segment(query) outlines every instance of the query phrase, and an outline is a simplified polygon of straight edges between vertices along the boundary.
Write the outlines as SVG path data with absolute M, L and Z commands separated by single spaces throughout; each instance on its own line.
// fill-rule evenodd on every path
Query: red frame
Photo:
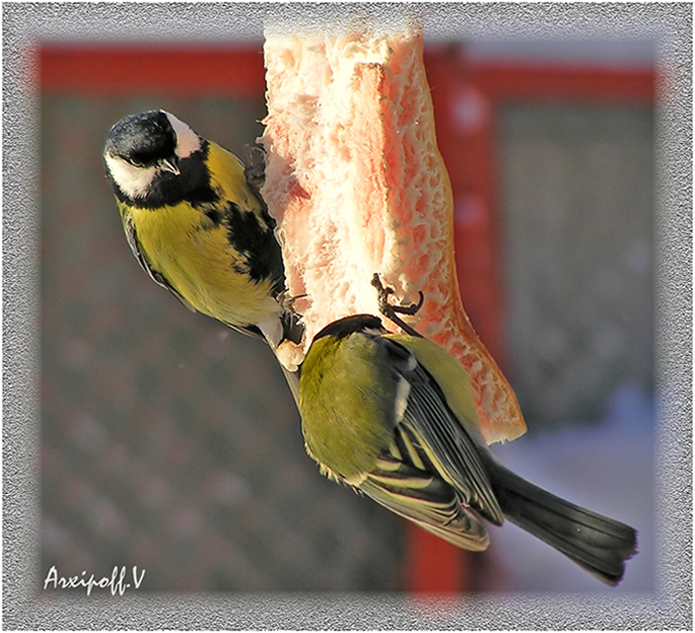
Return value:
M 499 105 L 512 101 L 568 100 L 573 102 L 654 104 L 656 79 L 654 69 L 610 68 L 581 68 L 573 66 L 469 62 L 459 46 L 426 50 L 425 61 L 434 106 L 439 148 L 450 174 L 456 207 L 456 252 L 466 254 L 457 262 L 460 287 L 465 306 L 476 329 L 493 356 L 504 368 L 503 311 L 497 237 L 497 179 L 494 135 Z M 261 47 L 185 47 L 129 45 L 89 46 L 51 44 L 39 48 L 40 89 L 45 93 L 108 95 L 149 92 L 190 95 L 195 93 L 228 94 L 249 98 L 263 98 L 265 91 L 265 73 Z M 417 593 L 466 591 L 474 588 L 468 554 L 409 523 L 408 589 Z
M 115 46 L 75 45 L 43 45 L 39 52 L 39 79 L 42 92 L 58 94 L 65 93 L 96 95 L 118 95 L 151 92 L 181 95 L 202 94 L 224 94 L 250 98 L 263 98 L 265 93 L 265 70 L 261 45 L 257 47 L 144 46 L 139 44 Z

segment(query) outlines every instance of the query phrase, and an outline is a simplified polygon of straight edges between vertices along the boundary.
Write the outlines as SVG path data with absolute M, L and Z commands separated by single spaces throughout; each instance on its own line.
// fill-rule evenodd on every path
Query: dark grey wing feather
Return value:
M 457 491 L 435 474 L 426 472 L 389 456 L 378 460 L 376 469 L 369 473 L 364 481 L 359 484 L 359 489 L 370 498 L 398 514 L 413 521 L 425 529 L 455 545 L 469 550 L 480 551 L 486 549 L 489 543 L 489 536 L 478 518 L 463 504 L 463 500 Z
M 417 450 L 422 452 L 447 482 L 455 486 L 464 496 L 466 502 L 488 520 L 498 525 L 503 523 L 503 515 L 484 466 L 481 460 L 478 446 L 442 400 L 433 391 L 430 385 L 424 382 L 412 384 L 407 408 L 401 424 L 409 435 Z
M 404 415 L 397 425 L 398 435 L 406 447 L 410 447 L 408 460 L 417 466 L 436 473 L 461 493 L 466 503 L 487 519 L 499 526 L 503 523 L 503 515 L 492 487 L 476 441 L 448 407 L 444 396 L 436 382 L 417 361 L 406 364 L 401 361 L 392 365 L 410 387 Z M 398 353 L 400 357 L 406 348 L 393 340 L 380 338 L 384 344 L 399 349 Z M 419 456 L 420 464 L 416 460 L 415 456 Z

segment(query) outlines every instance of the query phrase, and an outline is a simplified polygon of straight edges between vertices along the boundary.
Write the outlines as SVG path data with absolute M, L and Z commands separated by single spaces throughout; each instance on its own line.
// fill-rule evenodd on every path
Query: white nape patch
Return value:
M 155 167 L 138 167 L 117 156 L 106 154 L 105 161 L 114 180 L 124 194 L 133 199 L 141 198 L 146 196 L 153 179 L 157 171 Z
M 397 386 L 397 392 L 395 402 L 395 415 L 396 422 L 400 422 L 402 420 L 406 410 L 411 387 L 409 383 L 406 379 L 401 377 Z
M 375 338 L 379 338 L 382 334 L 382 333 L 383 332 L 376 328 L 372 328 L 366 327 L 363 331 L 365 335 L 371 336 Z
M 180 120 L 172 114 L 165 111 L 161 111 L 166 115 L 176 134 L 177 138 L 177 143 L 175 151 L 178 158 L 185 158 L 201 148 L 201 139 L 188 125 Z

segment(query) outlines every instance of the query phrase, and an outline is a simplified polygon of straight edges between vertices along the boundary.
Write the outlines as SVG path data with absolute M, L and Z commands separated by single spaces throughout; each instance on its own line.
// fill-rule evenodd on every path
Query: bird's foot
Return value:
M 419 290 L 420 299 L 417 303 L 406 305 L 392 305 L 387 298 L 395 292 L 393 288 L 384 286 L 381 281 L 379 273 L 374 273 L 371 283 L 377 290 L 379 306 L 379 311 L 386 317 L 408 334 L 417 337 L 423 337 L 414 328 L 406 323 L 398 316 L 399 314 L 414 315 L 419 311 L 424 302 L 424 294 Z

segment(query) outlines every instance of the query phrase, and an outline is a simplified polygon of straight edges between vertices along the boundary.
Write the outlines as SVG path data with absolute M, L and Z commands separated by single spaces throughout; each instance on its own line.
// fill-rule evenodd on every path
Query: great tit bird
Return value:
M 300 369 L 299 404 L 306 450 L 327 477 L 356 489 L 389 509 L 459 547 L 471 550 L 486 550 L 490 538 L 480 518 L 499 526 L 505 518 L 552 546 L 609 585 L 616 585 L 624 574 L 624 561 L 636 552 L 636 531 L 631 527 L 560 499 L 512 473 L 497 460 L 479 433 L 477 415 L 466 370 L 440 346 L 425 338 L 387 333 L 377 316 L 359 315 L 344 318 L 325 327 L 315 337 Z
M 160 109 L 127 116 L 114 125 L 108 134 L 103 155 L 107 177 L 113 187 L 127 240 L 136 259 L 154 281 L 170 291 L 187 306 L 245 333 L 263 336 L 274 350 L 285 340 L 301 342 L 302 327 L 285 294 L 285 276 L 281 249 L 274 233 L 275 223 L 257 189 L 258 168 L 248 171 L 238 158 L 218 144 L 204 139 L 172 114 Z

